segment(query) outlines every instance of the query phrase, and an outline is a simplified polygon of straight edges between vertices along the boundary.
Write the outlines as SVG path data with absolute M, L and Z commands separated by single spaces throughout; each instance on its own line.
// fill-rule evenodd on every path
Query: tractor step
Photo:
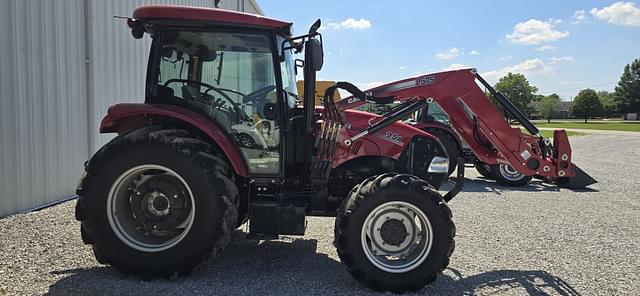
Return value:
M 266 200 L 257 200 L 250 203 L 249 216 L 249 231 L 251 235 L 261 235 L 265 236 L 282 235 L 304 235 L 306 226 L 306 222 L 305 218 L 307 210 L 307 204 L 303 203 L 297 203 L 280 201 Z

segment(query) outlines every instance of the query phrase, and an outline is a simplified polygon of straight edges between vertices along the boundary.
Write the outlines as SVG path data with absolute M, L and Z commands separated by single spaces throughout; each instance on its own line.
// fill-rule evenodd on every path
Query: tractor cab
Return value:
M 145 6 L 136 10 L 128 23 L 134 37 L 141 38 L 146 32 L 153 38 L 147 75 L 145 104 L 178 106 L 186 108 L 217 124 L 238 149 L 244 161 L 247 174 L 265 183 L 280 183 L 288 175 L 301 175 L 297 170 L 302 161 L 309 163 L 310 158 L 300 157 L 306 152 L 310 155 L 314 106 L 298 106 L 299 100 L 297 91 L 294 52 L 300 52 L 306 41 L 314 44 L 315 58 L 311 58 L 305 69 L 305 80 L 315 85 L 315 72 L 322 66 L 322 47 L 316 38 L 319 20 L 309 34 L 299 37 L 291 37 L 291 23 L 224 10 L 183 7 Z
M 274 20 L 266 19 L 259 22 L 255 20 L 246 20 L 246 15 L 228 11 L 212 10 L 206 16 L 195 13 L 201 11 L 183 7 L 163 10 L 152 6 L 138 9 L 129 24 L 135 37 L 140 35 L 140 29 L 149 33 L 153 39 L 149 62 L 145 103 L 175 105 L 187 108 L 217 123 L 239 149 L 246 162 L 246 171 L 252 176 L 279 177 L 282 171 L 281 150 L 285 148 L 282 142 L 283 129 L 288 115 L 294 112 L 297 102 L 293 53 L 289 40 L 291 24 Z M 175 22 L 176 14 L 193 19 L 190 21 Z M 215 21 L 224 22 L 225 26 L 210 27 Z M 173 17 L 165 18 L 168 13 Z

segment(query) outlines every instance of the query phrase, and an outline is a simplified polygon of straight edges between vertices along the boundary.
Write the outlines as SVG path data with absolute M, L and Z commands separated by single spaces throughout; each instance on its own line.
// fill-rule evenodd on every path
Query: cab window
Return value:
M 198 110 L 217 122 L 234 140 L 248 161 L 250 174 L 277 174 L 279 170 L 279 155 L 280 141 L 278 120 L 265 115 L 265 109 L 277 110 L 276 86 L 271 37 L 267 34 L 227 32 L 176 31 L 164 33 L 160 46 L 161 56 L 158 62 L 158 73 L 155 91 L 155 96 L 162 100 L 185 104 Z

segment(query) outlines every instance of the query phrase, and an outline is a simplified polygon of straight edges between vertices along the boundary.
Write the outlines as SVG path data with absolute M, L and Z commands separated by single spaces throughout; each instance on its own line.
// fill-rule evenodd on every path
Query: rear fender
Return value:
M 115 132 L 119 134 L 148 125 L 155 124 L 160 124 L 169 120 L 182 122 L 194 128 L 210 138 L 210 140 L 220 148 L 230 163 L 237 175 L 242 176 L 248 176 L 246 163 L 237 147 L 227 133 L 217 124 L 212 120 L 200 114 L 186 108 L 172 105 L 130 104 L 117 104 L 110 107 L 107 114 L 103 119 L 100 126 L 100 133 L 111 133 Z

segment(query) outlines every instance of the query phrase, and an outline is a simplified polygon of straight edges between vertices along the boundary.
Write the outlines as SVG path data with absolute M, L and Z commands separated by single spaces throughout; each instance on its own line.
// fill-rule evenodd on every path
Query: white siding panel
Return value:
M 0 60 L 0 172 L 0 217 L 45 204 L 51 201 L 72 195 L 83 163 L 87 159 L 85 84 L 83 5 L 74 1 L 28 1 L 12 0 L 0 2 L 0 20 L 3 39 Z
M 144 98 L 144 82 L 150 41 L 148 37 L 140 41 L 132 38 L 124 20 L 112 16 L 130 16 L 134 8 L 147 4 L 171 4 L 212 7 L 215 0 L 163 0 L 159 1 L 125 0 L 112 1 L 96 0 L 1 0 L 0 5 L 0 113 L 0 217 L 45 205 L 73 195 L 84 161 L 112 137 L 98 134 L 99 123 L 110 105 L 120 102 L 142 102 Z M 253 0 L 221 0 L 220 8 L 261 13 Z

